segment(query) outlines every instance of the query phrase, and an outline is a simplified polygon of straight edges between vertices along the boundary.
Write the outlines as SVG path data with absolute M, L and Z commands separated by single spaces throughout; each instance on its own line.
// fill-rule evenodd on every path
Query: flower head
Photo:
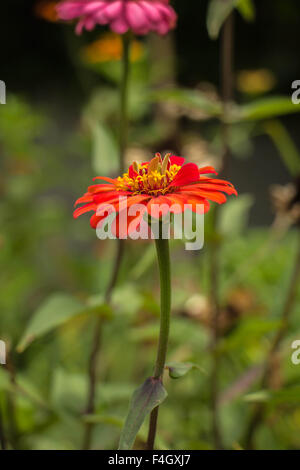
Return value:
M 213 167 L 208 166 L 200 168 L 194 163 L 184 164 L 185 158 L 167 155 L 162 159 L 159 153 L 151 161 L 140 164 L 135 162 L 129 167 L 128 172 L 115 179 L 104 177 L 93 178 L 103 180 L 107 184 L 97 184 L 90 186 L 84 195 L 76 201 L 75 205 L 85 203 L 74 211 L 75 218 L 87 212 L 94 212 L 90 220 L 92 228 L 96 228 L 105 221 L 113 208 L 117 216 L 114 230 L 116 236 L 124 238 L 139 227 L 146 213 L 152 217 L 160 218 L 168 213 L 183 213 L 187 208 L 197 213 L 205 213 L 210 209 L 209 200 L 221 204 L 227 201 L 225 194 L 232 195 L 237 193 L 233 185 L 224 180 L 208 177 L 203 175 L 216 173 Z M 141 208 L 137 215 L 130 210 L 134 204 Z M 126 225 L 121 224 L 126 213 Z
M 60 19 L 67 20 L 79 19 L 76 29 L 77 34 L 80 34 L 84 28 L 89 31 L 95 28 L 96 24 L 105 25 L 109 25 L 112 31 L 119 34 L 124 34 L 129 30 L 138 35 L 145 35 L 152 31 L 162 35 L 166 34 L 169 30 L 175 27 L 177 15 L 169 4 L 169 0 L 63 0 L 57 7 L 58 14 Z

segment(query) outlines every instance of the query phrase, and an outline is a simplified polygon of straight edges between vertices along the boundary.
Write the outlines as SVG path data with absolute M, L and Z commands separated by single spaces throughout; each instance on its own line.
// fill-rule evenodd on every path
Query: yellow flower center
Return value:
M 132 178 L 130 177 L 128 172 L 117 178 L 116 189 L 120 191 L 131 191 L 133 195 L 140 194 L 148 194 L 154 196 L 162 195 L 172 190 L 173 189 L 168 187 L 177 174 L 181 167 L 175 164 L 171 165 L 168 170 L 162 171 L 161 165 L 158 165 L 156 169 L 150 170 L 148 173 L 148 168 L 150 164 L 146 166 L 144 165 L 136 164 L 136 168 L 135 168 L 137 175 Z

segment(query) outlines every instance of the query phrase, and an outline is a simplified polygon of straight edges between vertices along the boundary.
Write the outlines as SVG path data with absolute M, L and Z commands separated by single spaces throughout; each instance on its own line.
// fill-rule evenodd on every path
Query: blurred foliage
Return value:
M 87 160 L 77 157 L 77 166 L 73 166 L 72 178 L 60 178 L 59 173 L 67 164 L 74 147 L 72 138 L 62 153 L 56 148 L 56 158 L 45 157 L 45 152 L 50 154 L 55 150 L 42 144 L 47 132 L 54 132 L 52 123 L 43 119 L 22 101 L 12 98 L 8 104 L 5 113 L 15 115 L 13 125 L 26 115 L 27 129 L 20 154 L 6 122 L 1 127 L 3 158 L 1 217 L 1 261 L 6 268 L 1 278 L 1 336 L 9 346 L 9 363 L 13 364 L 13 371 L 0 367 L 0 394 L 4 420 L 9 429 L 13 418 L 16 432 L 10 435 L 10 444 L 21 448 L 48 449 L 74 449 L 79 448 L 85 419 L 96 423 L 94 446 L 102 448 L 117 447 L 120 430 L 134 386 L 144 377 L 151 374 L 158 330 L 158 289 L 153 245 L 129 242 L 124 279 L 114 293 L 111 313 L 104 307 L 99 292 L 104 289 L 109 273 L 109 260 L 114 250 L 114 242 L 98 242 L 85 220 L 76 222 L 76 230 L 71 216 L 72 201 L 77 194 L 77 186 L 85 186 L 88 176 L 83 170 Z M 232 387 L 248 371 L 263 361 L 272 334 L 278 327 L 276 309 L 283 303 L 294 251 L 294 234 L 287 235 L 268 258 L 256 265 L 232 287 L 226 288 L 226 281 L 234 275 L 236 268 L 252 258 L 266 237 L 266 230 L 248 229 L 247 214 L 251 206 L 251 198 L 245 195 L 224 205 L 220 229 L 225 240 L 222 262 L 222 303 L 225 315 L 230 315 L 229 306 L 237 294 L 243 309 L 236 300 L 237 313 L 220 346 L 220 353 L 224 359 L 221 372 L 223 392 Z M 205 249 L 201 252 L 187 254 L 181 241 L 172 241 L 173 277 L 173 312 L 169 358 L 169 367 L 177 377 L 185 374 L 185 369 L 196 369 L 175 382 L 166 377 L 165 384 L 168 394 L 160 418 L 159 447 L 166 448 L 211 449 L 208 372 L 211 358 L 209 353 L 210 327 L 205 318 L 208 289 L 208 249 L 211 238 L 208 219 Z M 281 447 L 297 447 L 299 443 L 291 430 L 297 426 L 297 373 L 291 364 L 289 344 L 300 332 L 296 320 L 291 325 L 278 374 L 286 385 L 280 394 L 275 391 L 252 397 L 251 401 L 264 398 L 269 404 L 273 425 L 262 436 L 260 446 L 277 447 L 279 433 Z M 86 370 L 92 332 L 96 316 L 103 315 L 102 347 L 97 390 L 97 415 L 82 417 L 87 390 Z M 228 447 L 239 441 L 249 409 L 250 394 L 255 391 L 256 377 L 247 388 L 225 402 L 222 408 L 222 422 Z M 11 417 L 6 410 L 8 397 L 13 404 L 15 412 Z M 85 136 L 75 142 L 85 150 Z M 141 441 L 146 437 L 145 424 L 139 434 Z M 18 343 L 21 354 L 15 350 Z

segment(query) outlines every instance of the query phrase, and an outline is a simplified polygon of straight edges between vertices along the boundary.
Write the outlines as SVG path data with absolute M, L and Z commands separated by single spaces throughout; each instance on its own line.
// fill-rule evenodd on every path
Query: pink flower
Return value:
M 169 30 L 175 27 L 177 16 L 174 10 L 169 4 L 169 0 L 63 0 L 57 7 L 59 18 L 63 20 L 71 20 L 79 18 L 76 30 L 77 34 L 81 34 L 84 28 L 89 31 L 93 29 L 97 24 L 104 25 L 109 25 L 112 31 L 119 34 L 123 34 L 129 30 L 138 35 L 144 35 L 152 31 L 162 35 L 166 34 Z

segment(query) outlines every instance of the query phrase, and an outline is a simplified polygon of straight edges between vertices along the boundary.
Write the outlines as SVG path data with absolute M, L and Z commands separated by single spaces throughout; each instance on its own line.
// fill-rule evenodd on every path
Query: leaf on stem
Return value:
M 255 9 L 255 5 L 253 0 L 240 0 L 237 5 L 237 9 L 238 9 L 240 13 L 246 21 L 251 22 L 249 21 L 254 21 L 256 13 Z
M 284 164 L 294 178 L 296 178 L 300 173 L 300 153 L 295 142 L 287 129 L 283 123 L 279 119 L 269 120 L 262 124 L 265 131 L 270 137 L 277 148 Z
M 240 13 L 246 21 L 253 21 L 255 17 L 255 8 L 253 0 L 211 0 L 208 7 L 207 18 L 207 27 L 209 35 L 211 39 L 217 39 L 219 35 L 222 26 L 224 22 L 230 14 L 235 7 Z
M 289 96 L 272 96 L 270 97 L 262 98 L 254 101 L 248 104 L 240 106 L 236 109 L 236 117 L 235 113 L 229 118 L 232 122 L 245 121 L 255 121 L 269 119 L 280 116 L 293 113 L 300 112 L 300 107 L 294 104 Z
M 237 4 L 239 0 L 211 0 L 208 7 L 207 18 L 207 27 L 209 35 L 211 39 L 217 39 L 221 28 L 224 22 L 234 8 Z
M 298 385 L 294 386 L 288 386 L 287 388 L 280 390 L 261 390 L 244 396 L 244 401 L 251 403 L 265 403 L 271 407 L 276 407 L 280 405 L 286 404 L 290 407 L 294 405 L 297 406 L 299 402 L 300 387 Z
M 185 363 L 169 362 L 166 366 L 166 367 L 169 371 L 169 376 L 174 379 L 176 379 L 182 377 L 187 374 L 190 370 L 195 369 L 197 369 L 204 373 L 206 372 L 202 369 L 197 364 L 190 362 Z
M 132 448 L 137 434 L 147 415 L 151 413 L 151 411 L 162 403 L 168 395 L 162 384 L 161 380 L 150 377 L 134 393 L 131 400 L 127 417 L 121 435 L 119 445 L 119 450 L 128 450 Z
M 156 91 L 151 94 L 151 100 L 159 102 L 170 102 L 188 109 L 189 110 L 199 110 L 209 118 L 217 117 L 221 117 L 222 113 L 222 107 L 221 103 L 217 100 L 213 98 L 206 93 L 199 90 L 195 90 L 175 88 L 167 88 L 160 90 Z

